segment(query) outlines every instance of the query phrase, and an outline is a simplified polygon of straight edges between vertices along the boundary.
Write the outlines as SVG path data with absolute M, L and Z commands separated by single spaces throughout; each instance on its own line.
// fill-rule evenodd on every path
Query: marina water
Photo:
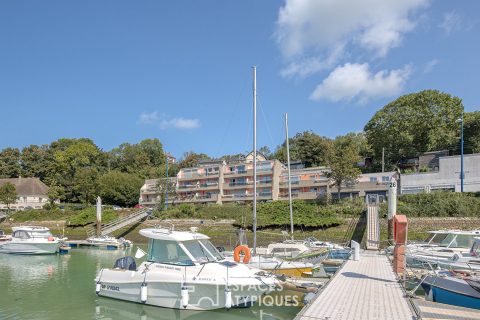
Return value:
M 104 267 L 112 267 L 116 259 L 125 255 L 133 255 L 134 252 L 125 252 L 120 250 L 72 249 L 69 255 L 60 255 L 28 256 L 18 255 L 0 254 L 0 319 L 64 320 L 69 319 L 112 319 L 116 320 L 131 319 L 145 320 L 156 319 L 168 320 L 173 319 L 183 319 L 194 320 L 239 319 L 289 320 L 293 319 L 300 309 L 299 307 L 283 306 L 255 306 L 251 308 L 226 310 L 204 311 L 174 310 L 109 299 L 96 296 L 94 278 L 98 270 Z

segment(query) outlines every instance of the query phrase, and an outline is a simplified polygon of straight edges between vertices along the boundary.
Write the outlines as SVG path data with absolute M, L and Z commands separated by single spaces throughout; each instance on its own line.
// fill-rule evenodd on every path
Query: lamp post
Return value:
M 464 115 L 462 111 L 462 115 L 461 118 L 457 120 L 457 121 L 461 123 L 461 147 L 460 145 L 461 153 L 461 164 L 460 173 L 461 189 L 461 193 L 465 192 L 464 191 Z

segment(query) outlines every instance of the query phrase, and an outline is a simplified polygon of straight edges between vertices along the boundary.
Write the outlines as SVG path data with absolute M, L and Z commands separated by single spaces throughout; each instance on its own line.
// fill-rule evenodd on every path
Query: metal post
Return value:
M 257 177 L 256 158 L 257 154 L 256 147 L 256 68 L 257 67 L 253 66 L 253 180 L 254 178 L 253 185 L 253 221 L 252 225 L 253 233 L 253 254 L 256 254 L 257 239 L 256 234 L 257 221 L 256 212 L 256 195 L 257 189 L 256 187 L 257 183 L 256 179 Z
M 460 172 L 461 186 L 461 191 L 463 194 L 464 190 L 464 116 L 462 112 L 461 125 L 461 168 Z
M 384 171 L 384 166 L 385 162 L 384 159 L 385 149 L 386 148 L 382 147 L 382 174 Z
M 169 186 L 168 173 L 168 156 L 166 156 L 166 180 L 165 187 L 166 191 L 165 206 L 166 210 L 168 210 L 168 190 Z
M 286 112 L 285 115 L 285 119 L 286 139 L 287 157 L 288 177 L 288 183 L 289 203 L 290 217 L 291 235 L 293 241 L 294 235 L 293 214 L 292 202 L 291 181 L 291 172 L 290 163 L 289 144 L 288 123 L 288 116 Z

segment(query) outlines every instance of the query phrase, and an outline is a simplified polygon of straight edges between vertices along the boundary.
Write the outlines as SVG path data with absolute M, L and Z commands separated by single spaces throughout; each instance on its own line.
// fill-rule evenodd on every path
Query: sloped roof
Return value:
M 0 179 L 0 186 L 1 186 L 8 182 L 12 183 L 15 186 L 17 195 L 20 196 L 47 195 L 49 187 L 37 178 L 11 178 L 7 179 Z

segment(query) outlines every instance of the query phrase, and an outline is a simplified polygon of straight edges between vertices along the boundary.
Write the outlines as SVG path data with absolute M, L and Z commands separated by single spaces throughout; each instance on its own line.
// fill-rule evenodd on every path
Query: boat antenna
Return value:
M 253 125 L 253 181 L 253 220 L 252 224 L 253 234 L 253 253 L 255 256 L 256 252 L 257 240 L 256 233 L 257 223 L 256 208 L 257 176 L 256 159 L 257 161 L 256 138 L 256 80 L 256 66 L 253 66 Z

